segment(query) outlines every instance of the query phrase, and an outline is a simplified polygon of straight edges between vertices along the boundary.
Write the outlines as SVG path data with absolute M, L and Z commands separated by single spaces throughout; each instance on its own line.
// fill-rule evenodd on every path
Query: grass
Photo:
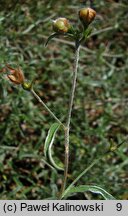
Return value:
M 125 139 L 128 133 L 128 124 L 127 120 L 128 112 L 127 106 L 128 102 L 128 93 L 127 38 L 127 11 L 128 7 L 126 1 L 121 1 L 109 3 L 108 2 L 95 0 L 95 7 L 98 14 L 97 19 L 93 24 L 94 27 L 93 36 L 82 46 L 80 54 L 80 62 L 76 94 L 71 125 L 70 148 L 69 183 L 98 155 L 112 143 L 118 143 Z M 0 59 L 1 67 L 7 62 L 14 66 L 19 65 L 21 66 L 28 80 L 36 77 L 35 88 L 41 97 L 60 119 L 64 119 L 68 108 L 68 100 L 71 83 L 73 54 L 74 49 L 71 41 L 67 42 L 66 38 L 59 38 L 50 42 L 47 48 L 43 47 L 46 39 L 52 32 L 51 21 L 59 16 L 65 16 L 71 20 L 74 25 L 77 21 L 76 13 L 81 6 L 80 1 L 60 1 L 46 1 L 42 0 L 36 1 L 18 1 L 18 3 L 7 0 L 1 1 L 0 12 Z M 49 128 L 54 121 L 48 114 L 29 93 L 18 87 L 13 86 L 5 78 L 1 76 L 0 81 L 0 177 L 0 199 L 44 199 L 50 196 L 54 196 L 61 186 L 63 175 L 52 171 L 42 159 L 44 142 Z M 128 145 L 126 142 L 114 153 L 105 157 L 99 164 L 91 169 L 79 182 L 82 184 L 93 184 L 101 186 L 118 199 L 128 199 L 127 184 L 127 169 L 128 161 L 127 157 Z M 54 146 L 55 159 L 64 162 L 64 139 L 63 134 L 60 130 Z M 84 195 L 80 194 L 76 199 L 100 199 L 101 197 L 89 193 Z

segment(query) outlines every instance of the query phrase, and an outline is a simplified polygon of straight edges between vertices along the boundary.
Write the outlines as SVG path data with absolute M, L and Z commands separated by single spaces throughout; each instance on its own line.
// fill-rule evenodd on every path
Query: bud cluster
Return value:
M 53 28 L 54 32 L 62 34 L 69 33 L 71 33 L 73 28 L 68 19 L 61 17 L 53 21 Z M 84 27 L 88 27 L 88 26 L 94 19 L 96 15 L 96 11 L 91 8 L 83 8 L 79 10 L 79 18 L 81 21 Z

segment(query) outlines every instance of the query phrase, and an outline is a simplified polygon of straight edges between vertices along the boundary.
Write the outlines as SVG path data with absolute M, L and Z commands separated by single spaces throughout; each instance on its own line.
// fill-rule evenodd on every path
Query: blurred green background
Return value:
M 80 53 L 79 71 L 71 124 L 70 145 L 70 156 L 68 184 L 86 167 L 112 143 L 117 144 L 126 138 L 128 131 L 128 61 L 127 56 L 128 52 L 128 27 L 127 23 L 128 19 L 128 7 L 127 0 L 110 1 L 94 0 L 94 6 L 97 13 L 97 17 L 93 24 L 93 35 L 87 42 L 82 45 Z M 18 0 L 0 0 L 0 64 L 1 68 L 7 63 L 14 67 L 18 65 L 23 69 L 26 79 L 31 80 L 36 77 L 35 88 L 36 91 L 56 115 L 59 118 L 65 121 L 68 107 L 69 95 L 71 85 L 74 54 L 74 49 L 72 41 L 64 37 L 53 39 L 45 49 L 44 44 L 47 38 L 52 32 L 52 20 L 61 17 L 65 17 L 69 19 L 73 25 L 80 25 L 78 18 L 78 10 L 84 6 L 89 6 L 89 2 L 85 3 L 78 0 L 55 0 Z M 21 87 L 13 85 L 6 79 L 4 75 L 0 75 L 0 199 L 44 199 L 55 195 L 59 190 L 63 180 L 63 173 L 56 173 L 52 170 L 42 161 L 44 144 L 46 136 L 51 124 L 55 122 L 54 120 L 36 100 L 32 96 L 29 92 L 24 91 Z M 96 165 L 84 176 L 79 180 L 78 184 L 89 184 L 101 186 L 118 199 L 128 199 L 128 143 L 124 143 L 117 151 L 107 156 Z M 58 161 L 64 162 L 64 139 L 63 132 L 59 130 L 54 145 L 54 158 Z M 77 194 L 75 199 L 101 199 L 101 197 L 90 193 L 84 194 Z

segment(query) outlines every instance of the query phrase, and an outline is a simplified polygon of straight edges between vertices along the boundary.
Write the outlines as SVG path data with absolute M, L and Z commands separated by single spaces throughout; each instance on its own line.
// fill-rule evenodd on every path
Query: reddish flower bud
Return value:
M 53 21 L 53 30 L 58 33 L 67 33 L 69 30 L 71 26 L 69 22 L 66 18 L 59 18 Z
M 93 21 L 96 15 L 96 11 L 90 8 L 82 8 L 79 12 L 79 17 L 83 24 L 87 26 L 88 25 Z
M 7 69 L 9 70 L 11 74 L 7 75 L 7 76 L 11 82 L 12 82 L 19 85 L 19 84 L 23 84 L 25 79 L 24 80 L 24 75 L 22 70 L 19 68 L 15 69 L 11 67 L 8 65 L 6 65 Z

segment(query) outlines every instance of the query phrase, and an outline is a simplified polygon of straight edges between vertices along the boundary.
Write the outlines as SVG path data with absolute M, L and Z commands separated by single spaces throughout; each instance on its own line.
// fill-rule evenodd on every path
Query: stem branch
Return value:
M 40 102 L 38 103 L 41 103 L 49 113 L 65 130 L 65 126 L 64 125 L 54 114 L 47 106 L 37 94 L 32 87 L 31 91 L 32 95 Z
M 116 148 L 113 149 L 111 148 L 104 152 L 101 156 L 97 158 L 86 168 L 77 176 L 74 180 L 67 188 L 62 195 L 61 199 L 62 198 L 66 197 L 65 196 L 73 186 L 77 183 L 79 179 L 85 175 L 89 170 L 103 158 L 106 156 L 104 155 L 110 154 L 108 153 L 113 152 L 117 150 L 117 148 L 118 148 L 127 141 L 128 141 L 128 136 L 126 136 L 126 137 L 123 141 L 118 144 L 117 144 Z
M 62 196 L 62 199 L 74 185 L 75 184 L 77 183 L 80 178 L 84 175 L 96 164 L 101 160 L 103 156 L 101 156 L 101 157 L 96 159 L 86 168 L 80 173 L 77 177 L 67 188 L 64 192 Z

